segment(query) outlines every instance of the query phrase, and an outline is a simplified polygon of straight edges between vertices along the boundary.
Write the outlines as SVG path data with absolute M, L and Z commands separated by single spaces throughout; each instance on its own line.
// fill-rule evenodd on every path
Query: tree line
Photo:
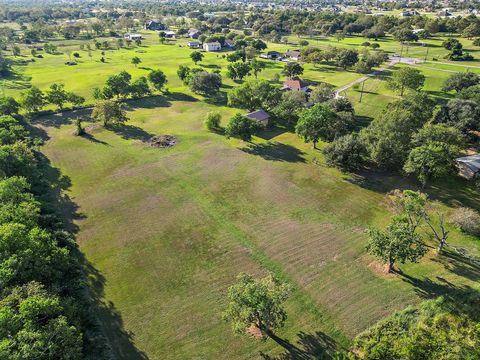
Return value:
M 36 148 L 42 141 L 32 136 L 23 117 L 18 114 L 19 105 L 11 98 L 0 97 L 0 290 L 0 357 L 6 359 L 33 359 L 46 360 L 51 359 L 78 360 L 87 358 L 94 354 L 100 358 L 107 356 L 106 342 L 98 328 L 87 286 L 86 275 L 73 235 L 67 231 L 55 205 L 50 197 L 52 189 L 59 186 L 52 177 L 47 176 L 48 165 Z

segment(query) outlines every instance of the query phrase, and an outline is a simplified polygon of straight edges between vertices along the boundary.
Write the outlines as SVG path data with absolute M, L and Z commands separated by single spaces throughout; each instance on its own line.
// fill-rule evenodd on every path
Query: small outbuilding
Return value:
M 245 116 L 249 118 L 260 122 L 264 126 L 266 127 L 268 125 L 270 117 L 268 113 L 262 109 L 246 114 Z
M 233 41 L 234 40 L 226 39 L 224 43 L 225 46 L 231 49 L 234 49 L 235 47 L 235 42 Z
M 457 167 L 459 171 L 459 175 L 467 179 L 471 180 L 479 177 L 480 171 L 480 154 L 475 154 L 477 155 L 473 155 L 457 158 L 456 161 Z
M 199 41 L 192 41 L 187 43 L 187 46 L 192 49 L 198 49 L 202 46 L 201 45 Z

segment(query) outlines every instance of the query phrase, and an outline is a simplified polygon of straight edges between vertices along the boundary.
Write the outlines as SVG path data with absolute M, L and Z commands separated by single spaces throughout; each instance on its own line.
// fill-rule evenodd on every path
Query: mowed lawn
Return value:
M 474 286 L 480 277 L 478 268 L 448 257 L 438 259 L 432 251 L 422 263 L 401 266 L 404 275 L 386 276 L 372 257 L 365 254 L 366 228 L 372 225 L 382 226 L 388 221 L 389 207 L 384 194 L 406 180 L 385 177 L 358 184 L 351 178 L 325 166 L 321 154 L 290 133 L 273 130 L 262 134 L 251 143 L 231 139 L 203 130 L 202 121 L 206 112 L 214 109 L 221 112 L 225 120 L 238 110 L 210 105 L 193 97 L 173 93 L 165 98 L 151 98 L 129 104 L 130 121 L 124 129 L 115 131 L 99 128 L 91 131 L 88 137 L 73 137 L 74 126 L 66 116 L 54 115 L 37 121 L 50 137 L 42 151 L 72 184 L 67 193 L 78 206 L 80 215 L 78 241 L 81 250 L 100 275 L 105 307 L 99 314 L 117 359 L 141 359 L 142 353 L 152 359 L 242 359 L 261 358 L 261 353 L 276 356 L 290 349 L 290 354 L 314 357 L 335 346 L 346 347 L 355 335 L 392 311 L 455 287 Z M 226 291 L 241 271 L 263 276 L 270 270 L 294 286 L 294 291 L 287 303 L 288 322 L 277 335 L 286 342 L 281 346 L 271 339 L 264 343 L 245 336 L 235 336 L 220 316 L 226 302 Z M 170 134 L 178 137 L 179 143 L 171 149 L 157 149 L 146 146 L 142 141 L 155 134 Z M 473 256 L 480 256 L 478 240 L 468 239 L 452 229 L 451 245 L 464 248 Z M 452 186 L 430 188 L 442 202 L 437 205 L 443 208 L 457 198 Z M 478 193 L 469 192 L 469 200 L 478 203 Z

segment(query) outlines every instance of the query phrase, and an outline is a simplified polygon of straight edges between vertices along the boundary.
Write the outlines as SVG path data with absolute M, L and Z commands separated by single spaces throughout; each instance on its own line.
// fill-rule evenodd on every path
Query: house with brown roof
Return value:
M 270 117 L 268 113 L 262 109 L 246 114 L 245 116 L 251 119 L 258 121 L 264 125 L 265 127 L 268 125 Z
M 283 91 L 302 91 L 306 93 L 310 92 L 311 91 L 309 88 L 308 84 L 304 82 L 304 81 L 297 77 L 285 80 L 281 89 Z

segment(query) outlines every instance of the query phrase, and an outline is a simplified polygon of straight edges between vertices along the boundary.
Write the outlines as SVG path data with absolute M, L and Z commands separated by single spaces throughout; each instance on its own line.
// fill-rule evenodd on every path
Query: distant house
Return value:
M 176 34 L 174 31 L 163 31 L 165 34 L 165 38 L 175 38 Z
M 235 48 L 235 42 L 233 40 L 227 39 L 226 39 L 224 43 L 225 46 L 231 49 Z
M 199 41 L 192 41 L 187 43 L 187 46 L 193 49 L 197 49 L 201 47 L 201 45 Z
M 220 51 L 221 49 L 221 44 L 217 41 L 213 42 L 211 42 L 203 43 L 203 50 L 208 51 L 206 52 Z
M 188 33 L 188 37 L 192 38 L 193 39 L 198 39 L 201 34 L 201 32 L 199 30 L 195 29 L 190 29 Z
M 260 122 L 264 126 L 266 127 L 268 125 L 270 117 L 268 113 L 262 109 L 246 114 L 245 116 L 249 118 Z
M 143 39 L 142 35 L 140 34 L 130 34 L 128 33 L 124 35 L 124 38 L 129 40 L 136 41 L 134 40 L 139 40 Z
M 438 15 L 436 16 L 443 17 L 451 17 L 453 14 L 448 10 L 450 9 L 444 9 L 436 14 Z
M 262 58 L 273 60 L 277 60 L 281 58 L 282 54 L 280 52 L 274 51 L 270 51 L 263 53 L 259 56 Z
M 457 167 L 459 171 L 459 175 L 469 180 L 474 179 L 480 176 L 480 154 L 475 154 L 477 155 L 473 155 L 457 158 L 456 161 Z
M 281 90 L 284 91 L 302 91 L 305 93 L 307 93 L 311 91 L 309 88 L 308 83 L 307 85 L 304 81 L 297 77 L 294 77 L 294 78 L 284 81 L 283 86 Z
M 165 30 L 167 29 L 166 25 L 163 24 L 155 21 L 150 21 L 146 23 L 145 22 L 144 28 L 145 30 L 158 31 Z
M 400 16 L 405 17 L 417 16 L 421 14 L 415 10 L 405 10 L 400 13 Z
M 291 51 L 287 51 L 284 55 L 285 57 L 295 61 L 298 61 L 300 58 L 301 54 L 300 50 L 289 50 Z

